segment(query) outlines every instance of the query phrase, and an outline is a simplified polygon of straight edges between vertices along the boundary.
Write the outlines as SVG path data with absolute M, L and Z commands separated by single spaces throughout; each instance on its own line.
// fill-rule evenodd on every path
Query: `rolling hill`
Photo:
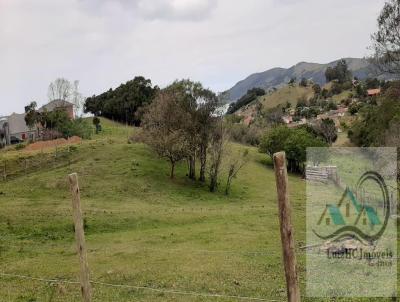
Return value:
M 325 73 L 326 68 L 335 66 L 338 60 L 325 64 L 301 62 L 287 69 L 283 68 L 275 68 L 262 72 L 253 74 L 241 81 L 225 92 L 227 102 L 235 101 L 244 95 L 249 89 L 257 87 L 267 90 L 274 87 L 278 88 L 283 86 L 288 83 L 291 78 L 295 77 L 299 80 L 303 77 L 321 85 L 326 84 Z M 376 73 L 372 64 L 365 59 L 355 58 L 345 58 L 350 70 L 352 71 L 353 75 L 360 79 L 364 79 L 368 77 L 376 77 Z M 382 78 L 389 79 L 389 76 L 384 75 Z

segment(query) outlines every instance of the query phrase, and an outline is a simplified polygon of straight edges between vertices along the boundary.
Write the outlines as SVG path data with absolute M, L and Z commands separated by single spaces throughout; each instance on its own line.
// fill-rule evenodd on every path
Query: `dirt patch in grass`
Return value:
M 67 139 L 62 138 L 48 141 L 39 141 L 28 145 L 25 149 L 27 151 L 34 151 L 49 148 L 53 148 L 57 146 L 60 146 L 70 144 L 78 144 L 81 142 L 81 138 L 77 136 L 74 136 Z

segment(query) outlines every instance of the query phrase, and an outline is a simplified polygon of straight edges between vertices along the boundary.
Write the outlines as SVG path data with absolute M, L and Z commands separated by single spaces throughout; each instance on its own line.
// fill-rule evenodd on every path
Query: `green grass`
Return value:
M 91 279 L 100 282 L 138 286 L 177 291 L 256 297 L 280 301 L 286 301 L 286 288 L 282 263 L 274 173 L 271 167 L 265 165 L 266 158 L 254 148 L 249 149 L 251 160 L 234 181 L 231 196 L 224 196 L 222 186 L 219 192 L 212 194 L 205 185 L 186 179 L 186 164 L 178 166 L 176 179 L 170 181 L 168 162 L 157 158 L 144 144 L 127 144 L 125 127 L 103 120 L 104 134 L 97 135 L 90 141 L 86 141 L 77 147 L 78 159 L 69 165 L 35 171 L 0 184 L 0 272 L 50 279 L 65 279 L 78 281 L 79 263 L 76 254 L 72 222 L 71 199 L 66 176 L 72 172 L 78 172 L 86 230 L 86 238 Z M 79 284 L 52 283 L 0 276 L 0 301 L 80 301 Z M 232 298 L 215 298 L 159 292 L 140 289 L 112 287 L 94 283 L 93 301 L 237 301 Z M 289 176 L 296 243 L 297 247 L 305 245 L 305 182 L 297 176 Z M 298 258 L 302 289 L 304 290 L 305 255 L 298 252 Z M 231 148 L 244 148 L 239 145 L 231 145 Z

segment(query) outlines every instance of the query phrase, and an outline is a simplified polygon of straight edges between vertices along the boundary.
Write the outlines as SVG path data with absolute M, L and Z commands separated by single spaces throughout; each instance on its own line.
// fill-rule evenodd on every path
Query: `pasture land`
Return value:
M 81 301 L 79 283 L 48 282 L 5 275 L 10 274 L 40 278 L 78 281 L 79 265 L 75 249 L 70 194 L 66 176 L 72 172 L 78 172 L 85 223 L 89 265 L 93 283 L 93 301 L 249 301 L 228 296 L 244 296 L 279 301 L 286 301 L 286 289 L 282 262 L 274 174 L 265 155 L 259 154 L 256 149 L 250 148 L 251 160 L 234 181 L 230 197 L 223 194 L 223 186 L 218 193 L 210 193 L 205 185 L 186 179 L 186 166 L 183 162 L 177 169 L 176 179 L 170 181 L 168 162 L 159 159 L 143 144 L 127 144 L 126 128 L 103 120 L 104 133 L 75 147 L 76 157 L 65 165 L 44 167 L 0 183 L 0 301 Z M 297 247 L 305 245 L 305 182 L 297 176 L 289 176 L 296 243 Z M 305 256 L 299 250 L 298 257 L 301 286 L 304 290 Z M 127 285 L 133 287 L 114 287 L 109 284 Z M 0 153 L 0 157 L 11 159 L 10 155 Z M 231 145 L 231 148 L 245 148 L 240 145 Z M 227 297 L 213 297 L 209 295 L 222 295 Z

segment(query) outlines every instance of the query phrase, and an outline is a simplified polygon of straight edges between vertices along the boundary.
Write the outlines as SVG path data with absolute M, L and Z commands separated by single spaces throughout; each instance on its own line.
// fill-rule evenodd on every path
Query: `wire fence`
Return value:
M 51 151 L 47 151 L 45 152 L 42 150 L 37 153 L 20 155 L 12 158 L 4 158 L 0 159 L 0 181 L 5 181 L 42 170 L 51 168 L 53 169 L 68 166 L 78 161 L 78 152 L 76 152 L 77 147 L 74 145 L 60 148 L 56 148 Z
M 244 296 L 230 295 L 210 293 L 190 291 L 179 290 L 171 289 L 159 288 L 144 286 L 121 284 L 107 283 L 105 282 L 90 280 L 91 285 L 97 285 L 116 288 L 121 288 L 150 291 L 167 294 L 177 295 L 192 296 L 208 298 L 217 298 L 232 299 L 244 301 L 257 301 L 278 302 L 282 300 L 260 298 L 258 297 L 252 297 Z M 15 278 L 35 281 L 53 284 L 64 283 L 76 285 L 80 285 L 79 281 L 68 280 L 64 279 L 54 279 L 42 277 L 34 277 L 25 275 L 0 272 L 0 276 L 4 278 Z

